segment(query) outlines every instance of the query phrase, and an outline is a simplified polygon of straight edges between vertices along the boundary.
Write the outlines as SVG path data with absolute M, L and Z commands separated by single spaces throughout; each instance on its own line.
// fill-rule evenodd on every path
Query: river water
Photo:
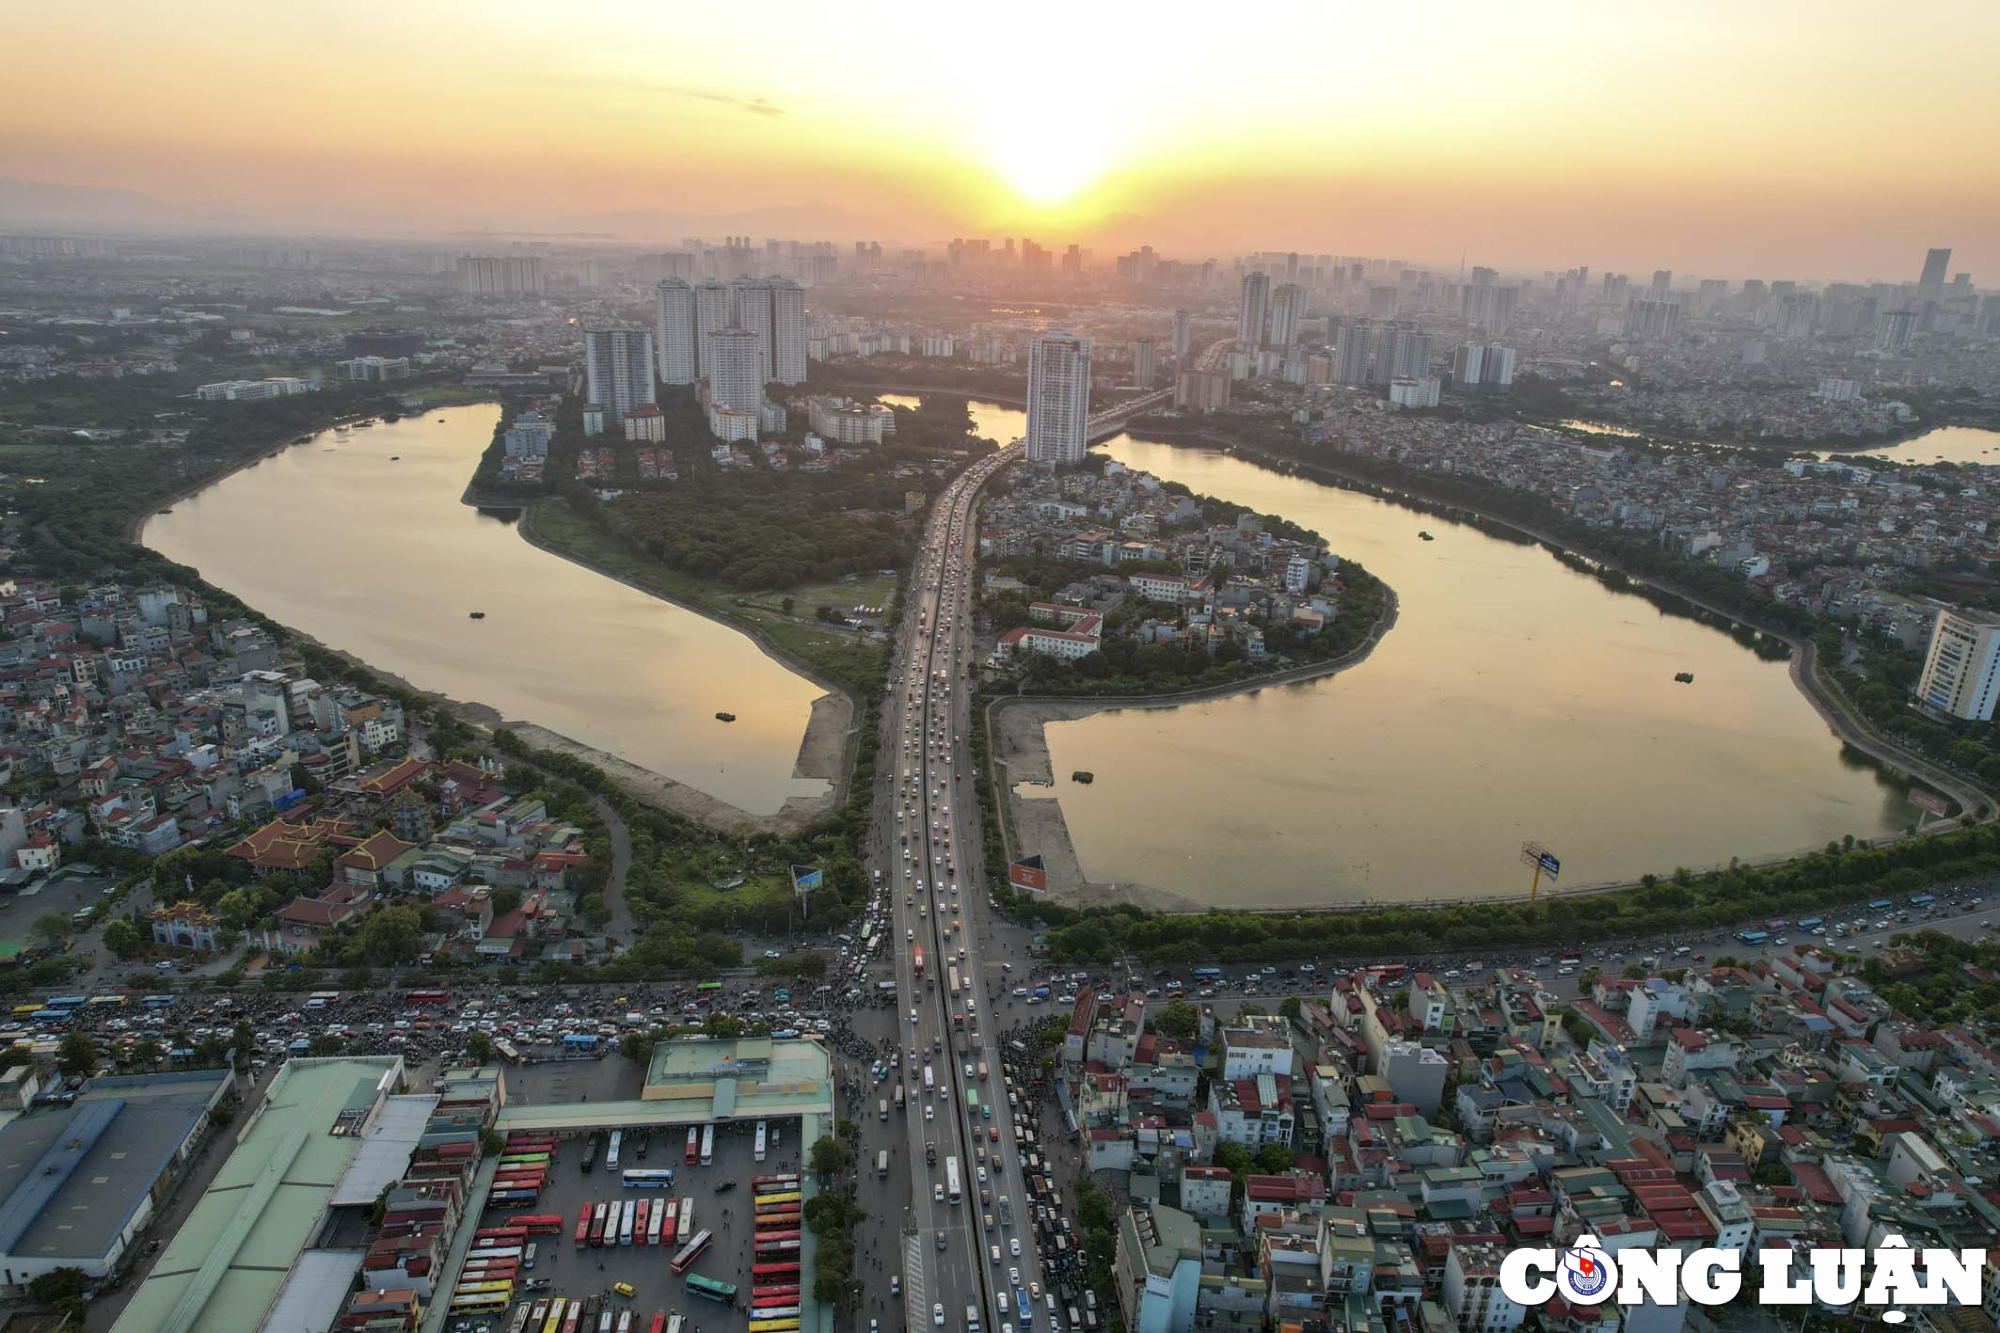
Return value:
M 753 814 L 775 814 L 788 797 L 823 795 L 826 781 L 791 777 L 818 687 L 769 658 L 746 635 L 529 546 L 511 524 L 459 503 L 461 494 L 493 432 L 496 406 L 450 408 L 343 435 L 328 432 L 238 472 L 147 522 L 143 541 L 274 618 L 422 688 L 535 723 L 695 788 Z M 718 710 L 737 714 L 733 725 L 714 718 Z
M 1858 456 L 1887 458 L 1903 464 L 1942 463 L 2000 465 L 2000 431 L 1982 428 L 1946 425 L 1932 428 L 1914 436 L 1892 443 L 1846 450 L 1818 452 L 1820 459 L 1852 458 Z M 1643 432 L 1621 424 L 1572 418 L 1559 424 L 1592 434 L 1616 437 L 1642 438 Z M 1724 441 L 1717 447 L 1739 447 Z
M 1109 711 L 1047 727 L 1056 791 L 1085 874 L 1096 882 L 1140 882 L 1208 904 L 1282 906 L 1521 893 L 1529 886 L 1521 844 L 1536 839 L 1561 858 L 1563 888 L 1814 847 L 1849 833 L 1866 838 L 1908 825 L 1917 813 L 1866 769 L 1843 762 L 1839 741 L 1791 682 L 1785 664 L 1762 661 L 1725 635 L 1605 588 L 1534 547 L 1517 545 L 1371 497 L 1270 471 L 1221 453 L 1146 443 L 1121 435 L 1098 447 L 1125 464 L 1311 527 L 1398 591 L 1400 620 L 1365 663 L 1331 678 L 1176 708 Z M 1005 441 L 1020 433 L 1021 412 L 974 403 L 980 432 Z M 1095 774 L 1089 785 L 1070 781 L 1077 769 Z

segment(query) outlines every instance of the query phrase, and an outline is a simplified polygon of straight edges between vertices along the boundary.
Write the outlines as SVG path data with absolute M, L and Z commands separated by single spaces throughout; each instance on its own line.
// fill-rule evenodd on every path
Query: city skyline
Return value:
M 50 10 L 22 18 L 17 49 L 62 54 L 28 62 L 0 177 L 153 195 L 125 221 L 288 231 L 578 230 L 676 240 L 690 218 L 766 234 L 931 244 L 954 235 L 1024 234 L 1108 251 L 1145 242 L 1187 258 L 1269 247 L 1383 256 L 1439 266 L 1458 256 L 1522 269 L 1671 267 L 1713 275 L 1909 281 L 1910 253 L 1950 244 L 1956 268 L 1978 275 L 2000 261 L 2000 184 L 1966 166 L 1959 139 L 1938 126 L 1992 123 L 2000 102 L 1977 62 L 2000 35 L 1993 11 L 1935 0 L 1889 16 L 1850 6 L 1833 15 L 1789 1 L 1726 20 L 1685 4 L 1637 18 L 1548 3 L 1521 14 L 1456 9 L 1408 61 L 1356 62 L 1347 53 L 1403 40 L 1386 22 L 1283 8 L 1259 29 L 1188 36 L 1183 22 L 1142 30 L 1088 10 L 981 26 L 891 4 L 868 7 L 834 29 L 776 23 L 757 43 L 724 41 L 720 17 L 608 6 L 578 15 L 579 40 L 551 49 L 525 12 L 439 4 L 412 14 L 364 10 L 330 33 L 278 9 L 194 42 L 169 15 L 117 4 L 113 26 Z M 1309 79 L 1227 77 L 1323 49 L 1335 91 L 1308 96 Z M 818 73 L 864 55 L 877 76 L 862 94 Z M 289 41 L 311 41 L 315 65 L 305 76 L 281 54 Z M 1804 21 L 1842 38 L 1791 49 Z M 969 58 L 1022 79 L 964 77 Z M 1914 26 L 1952 39 L 1914 48 L 1902 38 Z M 1117 51 L 1116 78 L 1098 62 Z

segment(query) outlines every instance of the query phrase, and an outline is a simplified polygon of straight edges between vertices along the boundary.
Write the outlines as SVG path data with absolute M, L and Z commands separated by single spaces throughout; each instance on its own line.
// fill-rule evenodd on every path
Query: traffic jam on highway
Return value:
M 919 558 L 919 593 L 898 670 L 900 703 L 893 770 L 894 837 L 888 870 L 900 895 L 905 959 L 897 972 L 908 993 L 909 1063 L 892 1056 L 900 1087 L 907 1076 L 910 1105 L 920 1105 L 929 1198 L 915 1179 L 913 1206 L 931 1221 L 935 1251 L 911 1283 L 930 1295 L 931 1324 L 941 1328 L 962 1309 L 965 1333 L 980 1333 L 983 1312 L 991 1308 L 998 1333 L 1034 1328 L 1041 1308 L 1051 1330 L 1090 1326 L 1094 1307 L 1071 1310 L 1044 1283 L 1073 1285 L 1073 1236 L 1034 1145 L 1033 1105 L 1023 1105 L 1016 1073 L 1004 1065 L 999 1084 L 991 1076 L 1000 1058 L 980 1014 L 982 966 L 974 903 L 960 885 L 979 882 L 958 819 L 970 781 L 957 754 L 968 712 L 963 683 L 974 668 L 966 627 L 969 509 L 981 483 L 1018 454 L 1011 448 L 977 464 L 948 487 Z M 964 1237 L 964 1264 L 951 1255 L 953 1230 Z

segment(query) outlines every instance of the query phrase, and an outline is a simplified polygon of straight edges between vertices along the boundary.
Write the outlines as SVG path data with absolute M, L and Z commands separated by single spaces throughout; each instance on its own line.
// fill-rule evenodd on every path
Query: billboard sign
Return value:
M 1045 892 L 1047 885 L 1046 873 L 1041 855 L 1035 855 L 1013 862 L 1009 867 L 1009 882 L 1012 887 L 1036 893 Z

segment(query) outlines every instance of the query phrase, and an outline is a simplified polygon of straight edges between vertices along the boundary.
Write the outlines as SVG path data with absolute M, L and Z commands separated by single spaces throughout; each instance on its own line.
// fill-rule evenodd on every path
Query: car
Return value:
M 988 1182 L 988 1173 L 984 1166 L 977 1167 L 977 1179 L 982 1184 Z
M 768 949 L 764 951 L 764 957 L 768 959 L 778 959 L 783 957 L 782 951 L 775 949 Z
M 942 1230 L 936 1231 L 936 1246 L 939 1251 L 945 1250 L 947 1245 L 946 1238 L 946 1233 Z
M 890 1277 L 890 1294 L 893 1296 L 901 1294 L 901 1283 L 899 1274 L 892 1273 Z
M 944 1189 L 942 1184 L 934 1184 L 934 1202 L 942 1203 L 944 1200 Z
M 933 1308 L 933 1316 L 934 1324 L 939 1327 L 943 1326 L 945 1322 L 944 1308 L 941 1303 L 934 1303 Z
M 1021 1273 L 1018 1267 L 1009 1267 L 1009 1274 L 1010 1285 L 1017 1288 L 1022 1285 Z
M 1010 1255 L 1017 1257 L 1021 1254 L 1021 1244 L 1018 1237 L 1010 1237 Z
M 619 1295 L 631 1299 L 635 1294 L 635 1289 L 632 1283 L 621 1281 L 613 1284 L 612 1290 Z
M 926 1121 L 934 1121 L 935 1117 L 935 1107 L 927 1103 L 924 1107 L 924 1117 Z

